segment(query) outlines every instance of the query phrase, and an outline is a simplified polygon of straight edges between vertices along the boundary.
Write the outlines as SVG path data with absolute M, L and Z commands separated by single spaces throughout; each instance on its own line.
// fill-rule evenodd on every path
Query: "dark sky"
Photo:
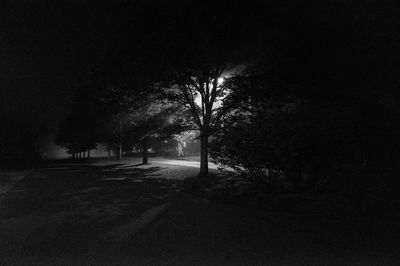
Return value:
M 85 77 L 103 58 L 116 25 L 124 17 L 132 16 L 132 9 L 126 9 L 122 3 L 105 4 L 94 1 L 68 1 L 11 1 L 6 5 L 0 5 L 0 116 L 11 118 L 28 125 L 37 127 L 44 137 L 54 134 L 58 122 L 69 113 L 71 89 L 80 77 Z M 374 4 L 370 0 L 366 5 L 353 4 L 340 0 L 322 4 L 318 1 L 303 1 L 308 4 L 300 4 L 296 1 L 276 1 L 274 5 L 252 8 L 250 2 L 243 6 L 238 3 L 236 7 L 238 16 L 248 16 L 241 21 L 253 23 L 252 34 L 262 36 L 264 43 L 258 46 L 260 52 L 271 56 L 266 62 L 271 66 L 280 65 L 295 83 L 303 79 L 305 84 L 340 86 L 376 87 L 397 89 L 399 83 L 398 72 L 400 64 L 400 32 L 399 5 Z M 153 0 L 144 13 L 138 11 L 139 19 L 145 18 L 149 21 L 157 20 L 156 16 L 150 12 Z M 169 14 L 173 9 L 164 2 L 163 7 L 158 4 L 159 12 Z M 230 10 L 222 5 L 212 15 L 217 16 Z M 232 8 L 233 3 L 226 6 Z
M 87 74 L 101 59 L 107 46 L 110 26 L 112 15 L 106 5 L 78 4 L 50 4 L 20 1 L 21 5 L 16 2 L 1 7 L 0 12 L 0 111 L 4 116 L 35 126 L 45 135 L 53 131 L 57 123 L 68 111 L 71 87 L 75 84 L 78 78 Z
M 158 7 L 158 12 L 167 13 L 174 9 L 172 5 L 167 7 L 165 3 L 161 5 L 146 0 L 146 7 L 134 12 L 136 4 L 141 5 L 140 1 L 131 1 L 53 1 L 11 1 L 0 6 L 0 117 L 6 117 L 37 128 L 44 135 L 54 134 L 58 122 L 68 114 L 70 106 L 71 89 L 79 78 L 85 78 L 90 72 L 103 58 L 116 25 L 122 21 L 124 17 L 128 17 L 135 13 L 139 20 L 158 20 L 152 15 L 153 5 Z

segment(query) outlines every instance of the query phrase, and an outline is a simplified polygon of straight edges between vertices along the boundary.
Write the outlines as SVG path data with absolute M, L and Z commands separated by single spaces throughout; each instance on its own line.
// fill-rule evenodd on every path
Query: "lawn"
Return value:
M 287 210 L 271 209 L 225 201 L 214 200 L 206 195 L 185 189 L 185 179 L 197 175 L 199 169 L 194 165 L 177 165 L 173 159 L 150 158 L 151 165 L 141 166 L 138 159 L 129 158 L 120 161 L 107 160 L 69 163 L 65 161 L 54 161 L 41 168 L 32 171 L 0 197 L 0 252 L 2 265 L 398 265 L 400 248 L 399 225 L 398 220 L 344 216 L 326 217 L 310 212 L 292 212 Z M 217 170 L 210 169 L 213 174 L 218 174 Z

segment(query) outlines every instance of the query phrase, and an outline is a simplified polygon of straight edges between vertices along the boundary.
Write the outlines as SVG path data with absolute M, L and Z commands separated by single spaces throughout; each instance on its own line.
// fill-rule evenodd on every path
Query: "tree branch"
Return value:
M 184 96 L 186 101 L 190 106 L 190 108 L 189 108 L 194 118 L 196 123 L 199 127 L 199 128 L 203 128 L 203 126 L 197 110 L 196 105 L 193 98 L 193 94 L 192 96 L 191 94 L 192 98 L 189 96 L 189 92 L 185 89 L 189 89 L 188 88 L 181 84 L 179 87 L 181 91 Z

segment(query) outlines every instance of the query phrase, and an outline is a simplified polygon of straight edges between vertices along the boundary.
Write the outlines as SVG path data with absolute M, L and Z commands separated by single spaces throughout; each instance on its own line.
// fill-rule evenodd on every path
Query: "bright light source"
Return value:
M 220 85 L 224 82 L 224 78 L 223 77 L 219 77 L 221 78 L 218 78 L 217 83 L 218 81 L 218 85 Z

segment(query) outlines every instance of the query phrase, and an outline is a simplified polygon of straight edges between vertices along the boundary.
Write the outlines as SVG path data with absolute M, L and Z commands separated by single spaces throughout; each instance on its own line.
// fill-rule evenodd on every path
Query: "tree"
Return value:
M 153 83 L 152 72 L 142 69 L 139 62 L 139 57 L 137 62 L 127 62 L 121 59 L 119 53 L 115 54 L 115 50 L 111 49 L 108 53 L 105 61 L 91 77 L 92 82 L 92 86 L 97 91 L 92 95 L 99 110 L 98 123 L 102 131 L 101 138 L 108 145 L 115 148 L 118 160 L 122 157 L 123 144 L 132 128 L 136 114 L 143 114 L 144 110 L 154 102 L 157 88 Z
M 130 134 L 131 143 L 135 145 L 139 145 L 142 152 L 142 164 L 148 164 L 148 150 L 153 139 L 154 140 L 165 140 L 173 138 L 177 134 L 181 133 L 189 128 L 184 111 L 181 107 L 175 104 L 165 103 L 155 101 L 150 105 L 143 108 L 130 116 Z
M 93 124 L 93 121 L 86 117 L 80 116 L 71 115 L 62 121 L 59 126 L 55 141 L 57 145 L 66 149 L 67 152 L 74 158 L 90 157 L 90 152 L 92 149 L 96 149 L 98 140 L 97 136 L 96 128 Z
M 31 166 L 41 161 L 41 158 L 39 148 L 39 130 L 31 126 L 24 125 L 19 121 L 15 121 L 7 117 L 0 116 L 0 120 L 2 121 L 2 125 L 0 129 L 0 168 L 21 167 Z
M 133 75 L 134 86 L 140 90 L 156 83 L 164 87 L 168 87 L 164 94 L 168 99 L 179 103 L 191 114 L 192 124 L 200 131 L 201 147 L 201 163 L 200 174 L 205 177 L 208 173 L 208 138 L 215 132 L 226 109 L 219 106 L 219 102 L 228 91 L 228 87 L 221 82 L 223 76 L 231 76 L 240 64 L 247 60 L 246 53 L 250 51 L 248 44 L 254 41 L 253 35 L 255 28 L 253 22 L 242 16 L 243 9 L 236 8 L 228 11 L 224 4 L 215 4 L 211 6 L 201 3 L 194 10 L 190 4 L 179 3 L 179 5 L 171 5 L 167 14 L 162 6 L 135 5 L 132 13 L 117 29 L 105 63 L 107 71 L 103 72 L 109 77 L 107 82 L 111 84 L 119 84 L 125 86 L 126 78 Z M 225 10 L 216 14 L 217 9 Z
M 159 91 L 156 81 L 159 77 L 159 73 L 156 62 L 157 53 L 152 50 L 153 43 L 156 43 L 147 27 L 137 27 L 129 23 L 124 22 L 116 27 L 104 59 L 92 76 L 93 86 L 97 88 L 96 97 L 98 105 L 101 106 L 101 116 L 100 123 L 104 128 L 103 140 L 111 146 L 116 147 L 117 153 L 117 157 L 120 159 L 122 155 L 123 142 L 131 135 L 133 128 L 139 129 L 137 125 L 141 120 L 149 117 L 151 106 L 154 106 L 154 102 Z
M 176 134 L 173 135 L 173 138 L 176 142 L 177 148 L 176 146 L 177 152 L 177 156 L 180 157 L 184 157 L 185 155 L 185 149 L 187 145 L 188 142 L 193 141 L 196 137 L 196 132 L 192 130 L 187 130 L 189 131 L 184 131 L 180 133 Z
M 81 80 L 78 86 L 73 88 L 73 94 L 71 112 L 59 125 L 56 137 L 56 144 L 64 148 L 71 154 L 73 158 L 81 158 L 86 156 L 90 158 L 90 150 L 96 149 L 99 139 L 99 135 L 97 129 L 97 121 L 99 113 L 99 107 L 93 97 L 93 89 L 88 83 Z
M 163 58 L 167 74 L 164 79 L 167 89 L 163 92 L 169 100 L 179 103 L 191 114 L 191 118 L 196 130 L 200 131 L 201 153 L 200 176 L 208 176 L 208 159 L 209 137 L 213 135 L 221 125 L 222 119 L 230 109 L 223 105 L 222 99 L 229 93 L 231 83 L 223 80 L 237 76 L 244 70 L 243 59 L 237 55 L 245 56 L 247 47 L 244 43 L 250 39 L 245 40 L 246 30 L 240 23 L 240 15 L 233 13 L 224 13 L 219 16 L 206 16 L 207 12 L 213 12 L 205 6 L 201 6 L 198 11 L 194 12 L 189 11 L 176 17 L 173 16 L 165 21 L 163 32 L 169 32 L 164 38 L 162 44 L 169 51 Z M 184 42 L 176 42 L 184 36 Z
M 235 110 L 226 115 L 225 121 L 229 121 L 229 126 L 223 126 L 217 133 L 211 147 L 211 155 L 219 163 L 233 168 L 251 178 L 269 189 L 281 189 L 290 187 L 295 190 L 313 189 L 344 185 L 348 185 L 356 178 L 348 178 L 363 169 L 374 153 L 384 155 L 374 145 L 382 135 L 375 134 L 386 122 L 381 107 L 372 101 L 374 95 L 366 91 L 362 97 L 354 91 L 342 92 L 338 95 L 336 91 L 326 91 L 312 94 L 298 85 L 294 89 L 283 82 L 275 79 L 265 72 L 261 75 L 237 78 L 230 81 L 231 92 L 224 100 L 224 106 L 235 106 Z M 384 121 L 379 123 L 378 118 Z M 321 89 L 327 89 L 321 85 Z
M 231 85 L 233 92 L 224 100 L 226 105 L 236 106 L 234 111 L 230 112 L 225 120 L 230 124 L 224 124 L 216 134 L 211 144 L 211 155 L 217 163 L 232 168 L 255 183 L 257 188 L 263 188 L 267 190 L 287 189 L 288 185 L 298 185 L 298 177 L 303 174 L 308 164 L 305 159 L 305 148 L 307 144 L 307 135 L 303 132 L 309 125 L 304 115 L 305 109 L 304 103 L 298 98 L 280 92 L 276 92 L 265 86 L 265 80 L 258 77 L 247 77 L 235 81 L 236 86 Z
M 222 97 L 224 97 L 227 88 L 219 81 L 224 70 L 225 70 L 223 66 L 217 67 L 209 72 L 204 72 L 200 74 L 191 73 L 184 76 L 177 73 L 177 77 L 174 81 L 172 87 L 165 91 L 168 99 L 179 103 L 190 111 L 192 120 L 200 132 L 201 150 L 201 158 L 200 175 L 208 175 L 208 139 L 215 131 L 220 124 L 222 115 L 223 108 L 217 106 Z

